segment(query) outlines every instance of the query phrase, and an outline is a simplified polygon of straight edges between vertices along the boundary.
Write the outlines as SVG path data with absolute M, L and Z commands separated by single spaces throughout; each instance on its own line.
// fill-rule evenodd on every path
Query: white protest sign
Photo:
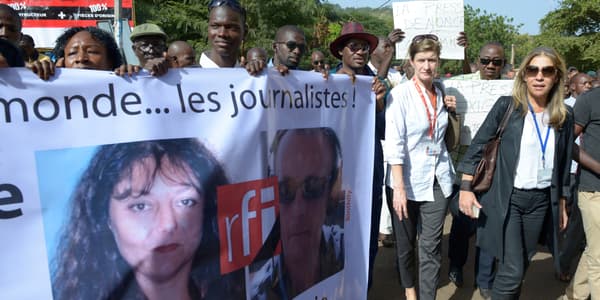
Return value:
M 42 81 L 25 68 L 0 69 L 0 222 L 1 299 L 108 299 L 171 298 L 250 299 L 265 297 L 315 299 L 367 299 L 368 247 L 370 217 L 371 181 L 364 176 L 373 172 L 375 109 L 370 77 L 358 76 L 355 85 L 344 75 L 333 75 L 326 81 L 315 72 L 293 71 L 284 77 L 272 69 L 255 78 L 242 69 L 178 69 L 158 78 L 144 74 L 122 78 L 105 71 L 58 69 L 50 81 Z M 319 269 L 318 276 L 299 288 L 290 289 L 298 272 L 306 273 Z M 168 281 L 167 288 L 158 285 Z
M 397 2 L 393 2 L 393 8 L 394 28 L 401 28 L 406 34 L 406 38 L 401 42 L 396 44 L 396 59 L 406 59 L 408 56 L 408 49 L 414 37 L 421 34 L 433 34 L 437 35 L 442 45 L 441 58 L 446 59 L 464 59 L 464 49 L 457 45 L 457 39 L 459 32 L 464 31 L 464 11 L 463 0 L 440 0 L 438 1 L 419 1 Z
M 461 129 L 461 145 L 469 145 L 473 137 L 485 119 L 489 111 L 497 100 L 502 96 L 509 96 L 512 92 L 513 80 L 450 80 L 443 80 L 447 95 L 454 95 L 457 99 L 457 112 L 463 116 L 463 122 Z

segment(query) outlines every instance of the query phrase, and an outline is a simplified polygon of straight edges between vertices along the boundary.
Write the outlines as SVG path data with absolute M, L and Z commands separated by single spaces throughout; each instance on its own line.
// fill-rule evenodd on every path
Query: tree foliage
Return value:
M 502 16 L 479 9 L 475 9 L 469 5 L 465 5 L 465 21 L 464 28 L 469 41 L 468 52 L 468 59 L 475 62 L 479 57 L 479 49 L 488 42 L 498 42 L 504 45 L 506 54 L 509 55 L 510 45 L 515 43 L 518 35 L 518 32 L 522 24 L 513 25 L 514 20 L 509 17 Z
M 600 64 L 600 0 L 562 0 L 559 8 L 549 13 L 540 21 L 541 29 L 541 33 L 536 40 L 537 44 L 554 47 L 557 51 L 563 55 L 568 65 L 572 65 L 577 67 L 581 70 L 596 70 Z

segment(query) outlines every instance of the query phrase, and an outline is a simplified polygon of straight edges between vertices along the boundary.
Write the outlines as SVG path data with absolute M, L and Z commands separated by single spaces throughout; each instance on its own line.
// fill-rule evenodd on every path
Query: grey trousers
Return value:
M 405 288 L 415 287 L 416 280 L 415 263 L 415 246 L 418 239 L 418 256 L 419 266 L 418 270 L 419 286 L 419 300 L 435 300 L 440 276 L 440 271 L 442 255 L 441 246 L 444 220 L 447 212 L 448 200 L 444 197 L 438 184 L 434 183 L 434 202 L 420 202 L 409 200 L 407 204 L 408 212 L 408 218 L 400 221 L 396 212 L 392 216 L 396 240 L 398 270 L 401 284 Z

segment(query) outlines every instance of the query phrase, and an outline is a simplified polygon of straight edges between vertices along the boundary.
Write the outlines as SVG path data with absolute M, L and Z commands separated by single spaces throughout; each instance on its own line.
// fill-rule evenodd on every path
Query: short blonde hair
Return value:
M 421 40 L 413 40 L 409 47 L 409 57 L 412 61 L 417 53 L 432 51 L 436 54 L 439 59 L 441 51 L 441 44 L 436 40 L 428 38 L 425 38 Z

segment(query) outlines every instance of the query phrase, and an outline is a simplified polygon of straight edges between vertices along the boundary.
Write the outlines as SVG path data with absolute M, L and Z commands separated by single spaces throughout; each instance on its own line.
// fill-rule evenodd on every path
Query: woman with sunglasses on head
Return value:
M 494 105 L 476 134 L 458 169 L 463 174 L 462 178 L 459 205 L 460 211 L 473 218 L 477 218 L 476 210 L 480 210 L 477 239 L 478 246 L 498 258 L 498 266 L 492 290 L 492 299 L 518 299 L 523 278 L 528 265 L 535 252 L 538 240 L 548 214 L 552 230 L 556 236 L 557 229 L 564 230 L 567 220 L 565 208 L 566 200 L 570 198 L 569 179 L 574 127 L 573 112 L 563 103 L 565 68 L 564 61 L 553 48 L 539 47 L 530 52 L 522 63 L 515 78 L 512 96 L 501 97 Z M 510 114 L 499 145 L 495 170 L 491 185 L 487 192 L 476 194 L 471 189 L 473 175 L 482 156 L 483 147 L 495 136 L 500 123 L 512 103 L 514 109 Z M 555 237 L 553 249 L 558 249 Z
M 391 91 L 386 112 L 385 156 L 392 171 L 393 205 L 395 213 L 393 217 L 394 229 L 396 236 L 398 265 L 401 281 L 407 299 L 416 299 L 415 246 L 418 234 L 419 276 L 419 299 L 435 299 L 440 275 L 442 230 L 448 203 L 447 198 L 451 196 L 454 171 L 444 139 L 448 121 L 448 110 L 455 110 L 456 100 L 449 96 L 444 104 L 443 92 L 438 85 L 433 82 L 439 61 L 441 46 L 436 35 L 416 35 L 409 47 L 410 65 L 415 69 L 412 79 L 397 86 Z

